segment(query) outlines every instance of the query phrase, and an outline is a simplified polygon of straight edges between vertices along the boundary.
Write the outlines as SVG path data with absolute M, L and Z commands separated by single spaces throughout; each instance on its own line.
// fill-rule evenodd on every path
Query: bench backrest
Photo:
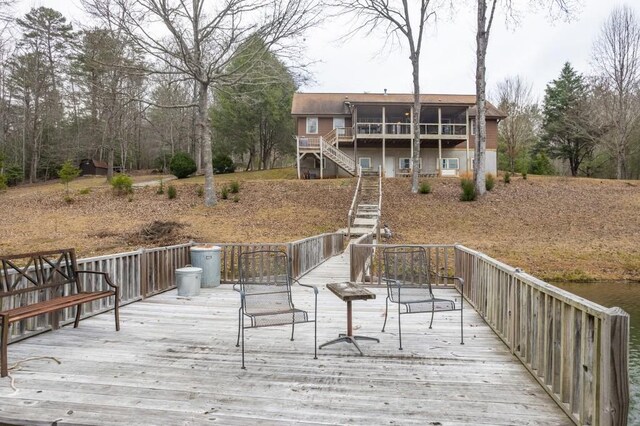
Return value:
M 63 292 L 66 286 L 70 292 L 81 292 L 80 283 L 76 275 L 77 267 L 76 258 L 74 248 L 12 255 L 0 255 L 0 299 L 5 297 L 19 295 L 32 292 L 47 290 L 48 299 L 56 296 L 56 292 Z

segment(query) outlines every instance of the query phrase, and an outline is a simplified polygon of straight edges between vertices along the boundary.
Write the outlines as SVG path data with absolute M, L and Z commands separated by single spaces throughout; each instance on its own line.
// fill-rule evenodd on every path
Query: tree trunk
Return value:
M 421 110 L 420 96 L 419 77 L 419 59 L 416 53 L 412 54 L 413 82 L 414 97 L 413 108 L 413 121 L 412 119 L 413 135 L 412 180 L 411 193 L 417 193 L 418 191 L 420 166 L 420 125 L 419 127 Z
M 486 0 L 478 0 L 478 24 L 476 40 L 477 44 L 476 89 L 476 133 L 474 153 L 474 182 L 477 195 L 480 196 L 484 194 L 486 190 L 485 181 L 485 162 L 486 140 L 486 112 L 485 108 L 486 90 L 486 53 L 488 41 L 488 33 L 486 30 Z
M 213 171 L 212 160 L 212 149 L 211 128 L 210 124 L 208 95 L 209 83 L 199 82 L 198 99 L 198 121 L 197 125 L 200 139 L 198 144 L 202 153 L 202 157 L 204 164 L 204 174 L 205 178 L 204 193 L 204 200 L 205 206 L 210 207 L 215 205 L 217 201 L 215 191 Z

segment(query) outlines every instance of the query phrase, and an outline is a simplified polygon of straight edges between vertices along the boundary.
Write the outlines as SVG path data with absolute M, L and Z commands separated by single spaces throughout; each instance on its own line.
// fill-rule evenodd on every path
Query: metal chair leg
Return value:
M 296 321 L 292 322 L 292 329 L 291 336 L 290 340 L 293 341 L 294 341 L 294 334 L 295 326 L 295 322 Z
M 434 308 L 435 302 L 432 302 L 432 310 L 431 314 L 432 313 L 430 322 L 429 329 L 432 329 L 432 325 L 434 317 L 434 312 L 435 314 Z
M 315 297 L 314 322 L 314 359 L 317 359 L 317 293 L 315 293 Z
M 401 312 L 400 303 L 398 303 L 398 317 L 399 335 L 399 350 L 403 350 L 402 346 L 401 329 Z
M 120 294 L 119 287 L 116 291 L 114 303 L 114 309 L 115 323 L 116 331 L 120 331 L 120 319 L 119 312 L 120 298 Z
M 76 312 L 74 324 L 74 328 L 78 328 L 82 310 L 82 304 L 78 304 L 76 307 Z
M 242 350 L 241 348 L 242 356 L 242 369 L 246 369 L 245 364 L 245 352 L 244 329 L 244 317 L 245 316 L 241 315 L 241 324 Z
M 387 297 L 385 300 L 385 316 L 383 326 L 381 331 L 384 332 L 385 332 L 386 322 L 387 322 L 388 308 L 389 297 L 387 295 Z
M 238 320 L 238 330 L 236 347 L 239 347 L 240 345 L 240 338 L 241 326 L 241 322 L 242 308 L 239 309 Z

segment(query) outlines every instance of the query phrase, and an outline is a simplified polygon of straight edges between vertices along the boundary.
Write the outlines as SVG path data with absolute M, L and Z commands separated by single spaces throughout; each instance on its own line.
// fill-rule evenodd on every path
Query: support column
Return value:
M 471 164 L 469 154 L 470 150 L 469 143 L 470 133 L 469 112 L 469 108 L 467 108 L 466 113 L 466 169 L 467 173 L 471 173 L 471 169 L 470 164 Z
M 381 173 L 383 174 L 385 173 L 386 157 L 386 109 L 384 105 L 382 108 L 382 127 L 383 131 L 382 146 L 382 162 Z
M 438 175 L 442 177 L 442 145 L 441 140 L 442 130 L 442 126 L 441 107 L 438 107 L 438 135 L 440 136 L 438 140 Z
M 324 140 L 322 136 L 320 138 L 320 179 L 323 179 L 323 148 Z
M 353 118 L 354 122 L 354 126 L 353 153 L 354 157 L 353 157 L 356 164 L 356 173 L 358 169 L 359 162 L 357 154 L 357 133 L 358 129 L 357 124 L 357 107 L 354 106 Z
M 300 156 L 299 137 L 296 136 L 296 149 L 297 155 L 296 153 L 297 163 L 297 174 L 299 181 L 301 178 L 301 170 L 300 163 L 301 159 Z
M 413 157 L 414 145 L 413 140 L 411 137 L 410 148 L 411 146 L 410 153 L 410 171 L 413 172 Z M 414 123 L 413 118 L 414 113 L 413 106 L 411 106 L 410 113 L 410 122 L 413 124 Z M 414 132 L 413 126 L 411 129 L 412 133 L 411 133 L 413 136 Z

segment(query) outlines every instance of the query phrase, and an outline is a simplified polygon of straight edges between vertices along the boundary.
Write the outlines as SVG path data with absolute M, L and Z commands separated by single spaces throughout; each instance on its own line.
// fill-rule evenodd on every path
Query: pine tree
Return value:
M 558 79 L 552 81 L 546 88 L 545 93 L 543 115 L 543 139 L 550 157 L 568 160 L 572 176 L 577 176 L 580 169 L 580 165 L 591 157 L 599 135 L 598 129 L 591 123 L 589 105 L 589 91 L 583 77 L 573 69 L 568 61 L 564 66 Z

